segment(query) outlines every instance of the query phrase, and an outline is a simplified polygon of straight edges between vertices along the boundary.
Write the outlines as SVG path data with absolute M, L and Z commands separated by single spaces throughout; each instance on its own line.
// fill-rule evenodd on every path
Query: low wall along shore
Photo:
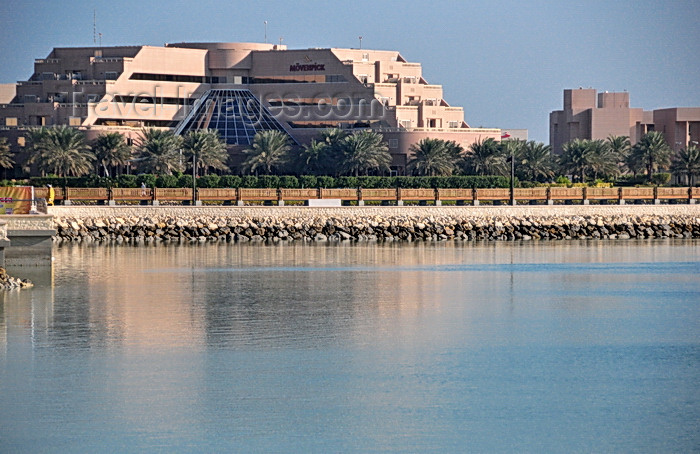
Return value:
M 700 205 L 657 205 L 605 206 L 400 207 L 336 207 L 332 208 L 298 207 L 136 207 L 57 206 L 49 208 L 49 214 L 53 214 L 56 231 L 55 242 L 109 242 L 143 244 L 158 242 L 236 242 L 260 241 L 276 242 L 299 241 L 415 241 L 528 240 L 666 238 L 700 238 Z

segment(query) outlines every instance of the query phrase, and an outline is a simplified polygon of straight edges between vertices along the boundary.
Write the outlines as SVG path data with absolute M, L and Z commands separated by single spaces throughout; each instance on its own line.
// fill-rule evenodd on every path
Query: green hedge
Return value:
M 644 174 L 633 176 L 629 175 L 619 177 L 614 183 L 615 186 L 624 187 L 658 185 L 663 186 L 668 184 L 671 178 L 671 173 L 652 173 L 652 180 L 650 184 L 649 178 Z
M 156 187 L 161 188 L 175 188 L 180 187 L 179 184 L 178 177 L 174 175 L 161 175 L 163 176 L 158 176 L 155 183 Z
M 509 178 L 500 176 L 463 176 L 441 177 L 417 177 L 409 176 L 387 177 L 371 176 L 349 177 L 316 176 L 308 175 L 299 176 L 283 175 L 246 176 L 224 175 L 208 175 L 197 178 L 197 186 L 203 188 L 233 188 L 237 187 L 250 188 L 318 188 L 355 188 L 360 187 L 369 189 L 384 188 L 509 188 Z M 44 186 L 48 183 L 61 188 L 65 182 L 68 187 L 118 187 L 137 188 L 143 182 L 149 187 L 171 188 L 176 187 L 192 187 L 192 176 L 187 174 L 159 176 L 148 174 L 122 175 L 112 178 L 92 176 L 63 178 L 52 176 L 31 178 L 29 183 L 35 186 Z M 515 185 L 520 185 L 516 179 Z

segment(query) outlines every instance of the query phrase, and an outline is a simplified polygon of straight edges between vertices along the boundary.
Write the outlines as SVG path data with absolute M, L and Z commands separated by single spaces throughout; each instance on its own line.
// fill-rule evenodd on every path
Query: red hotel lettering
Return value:
M 289 71 L 293 72 L 300 71 L 325 71 L 325 64 L 298 64 L 298 63 L 294 65 L 290 65 Z
M 13 198 L 9 198 L 5 197 L 7 198 L 0 198 L 0 203 L 11 203 L 13 202 Z

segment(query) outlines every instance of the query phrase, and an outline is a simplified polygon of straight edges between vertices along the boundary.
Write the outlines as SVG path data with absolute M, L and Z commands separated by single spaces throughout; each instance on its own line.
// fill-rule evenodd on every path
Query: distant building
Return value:
M 501 136 L 501 140 L 517 140 L 528 141 L 528 129 L 502 128 L 501 131 L 502 131 Z
M 16 90 L 17 84 L 0 84 L 0 104 L 8 104 L 12 102 L 16 95 Z
M 45 58 L 35 60 L 33 73 L 29 80 L 16 83 L 14 96 L 10 96 L 13 87 L 0 88 L 0 135 L 7 136 L 17 152 L 25 145 L 22 136 L 27 127 L 41 125 L 70 125 L 84 130 L 90 139 L 105 131 L 118 131 L 134 139 L 143 127 L 170 128 L 179 133 L 206 128 L 218 129 L 233 155 L 250 144 L 256 131 L 271 129 L 285 131 L 297 144 L 307 143 L 325 127 L 339 127 L 350 131 L 370 128 L 383 134 L 393 159 L 392 172 L 404 174 L 410 146 L 427 137 L 453 140 L 466 148 L 474 142 L 490 138 L 500 141 L 501 129 L 472 128 L 466 123 L 462 107 L 451 106 L 444 98 L 442 86 L 428 83 L 423 77 L 421 64 L 407 61 L 398 51 L 322 48 L 289 50 L 286 46 L 257 43 L 179 43 L 162 46 L 133 46 L 56 48 Z
M 677 108 L 657 109 L 653 111 L 653 129 L 662 132 L 665 136 L 667 142 L 674 150 L 678 150 L 692 144 L 698 146 L 700 141 L 700 107 L 690 108 Z
M 564 89 L 563 110 L 550 112 L 550 144 L 555 153 L 561 153 L 564 144 L 574 139 L 603 140 L 612 135 L 629 137 L 632 144 L 636 143 L 643 135 L 652 130 L 660 131 L 664 134 L 669 145 L 675 150 L 686 147 L 700 138 L 700 108 L 676 108 L 645 111 L 640 108 L 630 108 L 629 92 L 611 92 L 597 93 L 595 89 Z

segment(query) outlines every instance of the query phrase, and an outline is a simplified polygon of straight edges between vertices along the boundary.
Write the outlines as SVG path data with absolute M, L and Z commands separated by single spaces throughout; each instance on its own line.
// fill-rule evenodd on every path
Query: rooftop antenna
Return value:
M 264 42 L 267 44 L 268 40 L 267 42 L 267 26 L 268 22 L 266 19 L 264 22 L 265 36 L 264 34 L 265 38 Z
M 96 45 L 97 40 L 96 28 L 96 9 L 94 9 L 93 12 L 93 45 Z
M 280 47 L 281 47 L 283 39 L 281 36 L 279 39 L 279 43 Z
M 361 51 L 362 47 L 362 42 L 363 36 L 359 36 L 358 39 L 359 37 L 359 48 Z
M 99 46 L 102 47 L 102 33 L 98 33 L 99 39 Z

